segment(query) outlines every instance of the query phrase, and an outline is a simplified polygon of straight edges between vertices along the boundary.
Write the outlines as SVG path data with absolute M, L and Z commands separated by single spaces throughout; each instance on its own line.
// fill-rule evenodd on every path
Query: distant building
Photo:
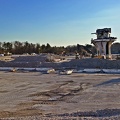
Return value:
M 94 44 L 97 50 L 97 56 L 102 56 L 102 57 L 110 59 L 111 57 L 111 46 L 113 42 L 118 38 L 114 37 L 110 37 L 111 29 L 112 28 L 105 28 L 101 29 L 97 29 L 96 32 L 97 33 L 93 33 L 91 34 L 96 34 L 97 35 L 97 39 L 93 39 L 92 38 L 91 43 Z

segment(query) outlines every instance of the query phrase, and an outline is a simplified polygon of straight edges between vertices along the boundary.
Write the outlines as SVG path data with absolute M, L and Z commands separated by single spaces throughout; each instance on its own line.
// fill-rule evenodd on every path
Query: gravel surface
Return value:
M 74 73 L 70 75 L 48 74 L 43 74 L 39 72 L 14 72 L 0 71 L 0 118 L 3 120 L 35 120 L 43 119 L 72 120 L 83 120 L 119 120 L 120 116 L 120 74 L 94 74 L 78 73 Z

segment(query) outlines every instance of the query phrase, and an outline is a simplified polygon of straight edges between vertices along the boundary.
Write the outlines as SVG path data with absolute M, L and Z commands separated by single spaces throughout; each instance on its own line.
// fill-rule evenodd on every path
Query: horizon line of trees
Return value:
M 91 54 L 96 53 L 96 50 L 94 46 L 88 44 L 84 45 L 79 45 L 81 44 L 66 46 L 68 47 L 60 46 L 61 47 L 51 46 L 48 42 L 45 46 L 45 44 L 40 45 L 39 43 L 33 44 L 34 43 L 30 43 L 27 41 L 25 42 L 16 41 L 12 42 L 0 42 L 0 54 L 7 54 L 8 52 L 14 54 L 20 54 L 27 53 L 29 54 L 34 53 L 38 54 L 43 53 L 49 53 L 60 54 L 75 53 L 77 52 L 82 55 Z

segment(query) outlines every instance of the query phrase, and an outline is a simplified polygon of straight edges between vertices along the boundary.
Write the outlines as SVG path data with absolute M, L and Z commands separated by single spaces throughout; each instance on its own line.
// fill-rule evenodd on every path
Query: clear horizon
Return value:
M 86 44 L 90 44 L 91 42 L 91 38 L 95 38 L 97 36 L 91 35 L 91 33 L 96 31 L 96 29 L 107 28 L 111 28 L 112 30 L 111 36 L 116 37 L 118 38 L 116 42 L 119 42 L 119 38 L 120 36 L 119 32 L 120 26 L 119 22 L 120 18 L 120 1 L 118 0 L 108 0 L 110 1 L 104 0 L 97 1 L 95 0 L 42 0 L 0 0 L 0 41 L 3 42 L 7 42 L 18 41 L 23 42 L 27 41 L 33 43 L 37 43 L 44 44 L 48 43 L 52 46 L 64 46 L 80 44 L 84 45 Z

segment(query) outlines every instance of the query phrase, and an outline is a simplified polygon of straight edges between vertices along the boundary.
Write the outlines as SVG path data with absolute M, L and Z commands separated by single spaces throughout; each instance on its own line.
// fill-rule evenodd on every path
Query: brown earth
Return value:
M 10 118 L 15 119 L 20 118 L 24 120 L 25 118 L 29 120 L 29 117 L 39 116 L 40 118 L 48 116 L 52 118 L 54 116 L 59 115 L 63 116 L 62 119 L 65 115 L 65 113 L 70 114 L 77 112 L 87 112 L 91 111 L 95 112 L 98 110 L 103 110 L 108 109 L 113 110 L 117 109 L 117 111 L 120 107 L 120 75 L 118 74 L 90 74 L 78 73 L 74 73 L 71 75 L 46 74 L 43 74 L 39 72 L 7 72 L 1 71 L 0 74 L 0 119 L 4 118 L 4 120 Z M 71 118 L 73 117 L 77 118 L 79 116 L 71 116 Z M 115 115 L 120 115 L 119 111 L 118 114 L 116 113 Z M 109 115 L 111 116 L 107 116 L 105 117 L 115 116 L 113 115 Z M 89 115 L 88 118 L 90 117 Z

